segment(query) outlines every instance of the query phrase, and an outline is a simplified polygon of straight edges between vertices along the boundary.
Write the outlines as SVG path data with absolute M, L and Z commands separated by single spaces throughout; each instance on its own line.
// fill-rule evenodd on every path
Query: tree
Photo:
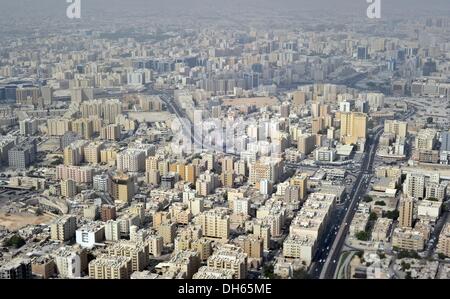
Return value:
M 401 267 L 402 271 L 408 270 L 412 267 L 411 266 L 410 264 L 403 261 L 402 262 L 401 264 L 402 268 Z
M 374 201 L 373 200 L 373 198 L 371 196 L 368 195 L 364 196 L 364 197 L 363 201 L 367 203 Z
M 437 198 L 431 197 L 426 200 L 436 202 L 439 200 Z
M 13 235 L 13 236 L 5 241 L 4 245 L 7 247 L 13 247 L 17 249 L 21 247 L 27 243 L 25 241 L 21 236 L 17 235 Z
M 41 208 L 38 208 L 35 213 L 36 216 L 42 216 L 43 214 L 43 212 Z
M 414 251 L 402 250 L 398 253 L 398 259 L 408 258 L 419 259 L 420 259 L 420 257 L 418 253 Z
M 370 237 L 369 233 L 365 231 L 361 231 L 357 233 L 355 234 L 357 235 L 355 235 L 358 240 L 363 241 L 368 241 Z
M 386 203 L 383 201 L 377 201 L 376 200 L 375 205 L 382 206 L 386 206 Z
M 395 211 L 387 211 L 385 214 L 386 217 L 393 220 L 397 220 L 399 216 L 399 211 L 397 210 L 393 210 Z
M 375 212 L 371 212 L 369 217 L 369 221 L 376 221 L 378 218 L 377 214 Z
M 448 257 L 446 255 L 442 253 L 438 253 L 438 258 L 442 260 L 446 259 Z
M 275 275 L 274 274 L 274 266 L 271 264 L 267 265 L 267 264 L 263 266 L 263 272 L 264 276 L 270 279 L 273 279 Z
M 225 192 L 223 195 L 223 199 L 224 201 L 228 201 L 228 192 Z
M 301 270 L 297 270 L 293 272 L 293 279 L 311 279 L 311 277 L 308 272 L 304 269 L 299 269 Z

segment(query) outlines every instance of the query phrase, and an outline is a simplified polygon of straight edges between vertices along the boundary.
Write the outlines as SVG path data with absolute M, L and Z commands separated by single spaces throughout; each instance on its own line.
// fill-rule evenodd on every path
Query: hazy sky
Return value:
M 368 5 L 365 0 L 82 0 L 82 15 L 89 16 L 101 17 L 122 14 L 147 14 L 152 15 L 157 14 L 170 16 L 176 14 L 199 14 L 203 16 L 222 16 L 226 14 L 237 14 L 243 12 L 287 12 L 300 14 L 303 12 L 334 15 L 351 13 L 364 15 Z M 31 18 L 52 17 L 56 18 L 65 17 L 65 10 L 68 5 L 65 0 L 0 0 L 0 16 L 8 18 Z M 382 12 L 385 16 L 403 14 L 413 17 L 424 14 L 449 15 L 450 7 L 450 0 L 382 0 Z

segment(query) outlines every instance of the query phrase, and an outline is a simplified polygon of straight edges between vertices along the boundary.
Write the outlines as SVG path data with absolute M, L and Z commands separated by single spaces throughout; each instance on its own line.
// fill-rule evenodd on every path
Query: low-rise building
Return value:
M 409 228 L 396 228 L 393 233 L 392 240 L 392 246 L 400 249 L 414 251 L 420 251 L 424 250 L 425 241 L 422 233 L 416 230 Z

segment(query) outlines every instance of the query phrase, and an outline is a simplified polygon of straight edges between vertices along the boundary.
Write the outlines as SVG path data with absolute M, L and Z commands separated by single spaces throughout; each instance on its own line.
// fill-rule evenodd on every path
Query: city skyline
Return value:
M 364 0 L 322 1 L 239 1 L 175 0 L 157 1 L 81 0 L 79 16 L 74 1 L 50 0 L 39 1 L 19 0 L 0 3 L 0 279 L 168 279 L 180 285 L 179 294 L 189 292 L 215 293 L 213 289 L 196 290 L 190 280 L 250 280 L 264 284 L 266 293 L 275 279 L 450 279 L 450 165 L 450 8 L 447 1 L 381 1 L 381 10 L 368 11 L 372 4 Z

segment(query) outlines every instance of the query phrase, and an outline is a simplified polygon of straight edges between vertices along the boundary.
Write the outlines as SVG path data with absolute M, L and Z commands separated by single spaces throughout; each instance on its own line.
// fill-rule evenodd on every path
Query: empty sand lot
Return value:
M 0 211 L 0 225 L 5 227 L 11 231 L 16 231 L 30 224 L 34 225 L 48 223 L 54 218 L 52 216 L 46 215 L 37 216 L 29 213 L 25 213 L 11 214 L 8 215 Z

